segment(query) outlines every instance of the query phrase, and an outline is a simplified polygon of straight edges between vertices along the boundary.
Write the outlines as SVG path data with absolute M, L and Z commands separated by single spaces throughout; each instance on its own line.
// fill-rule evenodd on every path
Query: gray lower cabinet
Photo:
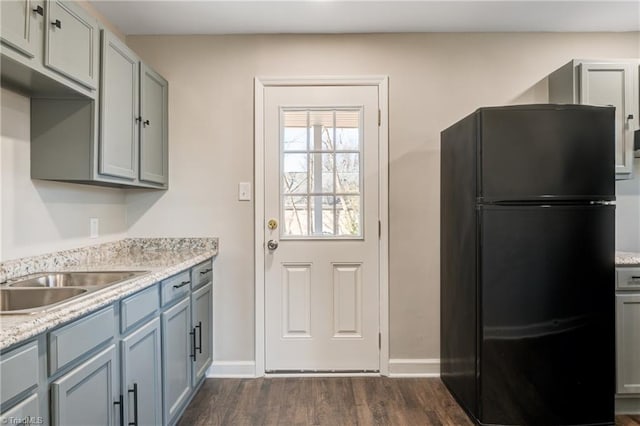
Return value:
M 99 30 L 97 21 L 81 10 L 71 5 L 72 2 L 59 0 L 47 0 L 45 36 L 45 66 L 46 66 L 89 88 L 94 89 L 98 88 L 99 66 Z
M 178 303 L 161 314 L 163 339 L 162 346 L 163 360 L 162 364 L 163 388 L 164 399 L 163 403 L 165 424 L 170 424 L 181 410 L 191 391 L 191 375 L 193 351 L 193 338 L 194 334 L 190 327 L 191 323 L 191 306 L 189 297 L 185 297 Z
M 107 425 L 174 425 L 200 384 L 212 360 L 212 302 L 211 259 L 96 311 L 38 336 L 29 341 L 3 351 L 0 355 L 0 419 L 2 423 L 12 424 L 25 423 L 24 419 L 33 419 L 32 423 L 70 426 Z M 192 290 L 191 281 L 197 286 Z
M 0 424 L 43 424 L 42 417 L 40 410 L 40 402 L 37 394 L 32 394 L 10 409 L 4 412 L 0 416 Z
M 620 293 L 616 294 L 617 346 L 617 394 L 640 394 L 640 293 Z
M 640 414 L 640 271 L 640 266 L 623 266 L 616 268 L 616 395 L 615 406 L 616 414 Z
M 195 353 L 195 359 L 192 363 L 192 386 L 196 386 L 200 380 L 204 377 L 209 366 L 211 365 L 213 352 L 212 337 L 212 305 L 213 301 L 212 296 L 212 284 L 210 283 L 205 286 L 193 292 L 191 296 L 192 302 L 192 321 L 193 329 L 196 334 L 197 343 Z
M 162 424 L 161 351 L 160 353 L 161 337 L 160 319 L 156 318 L 121 340 L 122 358 L 122 387 L 121 391 L 124 396 L 124 412 L 125 424 L 146 425 L 153 426 Z
M 119 424 L 119 419 L 115 420 L 121 404 L 116 395 L 117 386 L 116 361 L 117 357 L 116 346 L 113 344 L 108 347 L 55 381 L 51 385 L 51 419 L 53 425 L 68 426 L 107 425 Z

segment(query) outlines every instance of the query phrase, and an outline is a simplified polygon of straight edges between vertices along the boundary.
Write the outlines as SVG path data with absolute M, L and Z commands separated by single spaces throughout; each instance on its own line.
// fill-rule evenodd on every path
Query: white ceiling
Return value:
M 274 1 L 268 0 L 249 1 L 241 0 L 214 1 L 196 0 L 128 0 L 89 0 L 101 13 L 126 35 L 154 34 L 244 34 L 267 33 L 363 33 L 386 32 L 481 32 L 548 31 L 576 32 L 585 31 L 640 31 L 640 0 L 601 0 L 521 1 L 505 0 L 491 1 L 475 0 L 469 1 L 453 0 L 375 1 L 353 0 Z

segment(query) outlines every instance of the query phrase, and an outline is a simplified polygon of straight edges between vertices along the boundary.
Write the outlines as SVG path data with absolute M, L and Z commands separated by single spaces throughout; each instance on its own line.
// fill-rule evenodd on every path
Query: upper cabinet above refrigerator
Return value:
M 616 179 L 630 179 L 633 174 L 633 142 L 634 131 L 640 127 L 639 112 L 638 80 L 639 76 L 638 71 L 639 61 L 631 59 L 618 61 L 592 60 L 573 60 L 549 75 L 549 103 L 567 103 L 603 106 L 612 106 L 616 107 L 615 122 L 615 161 Z

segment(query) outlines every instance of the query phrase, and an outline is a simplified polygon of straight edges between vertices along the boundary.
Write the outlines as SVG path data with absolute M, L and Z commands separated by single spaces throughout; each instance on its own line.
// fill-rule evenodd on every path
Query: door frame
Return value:
M 255 193 L 254 199 L 255 217 L 254 231 L 255 253 L 255 377 L 265 376 L 265 255 L 264 251 L 265 197 L 265 179 L 264 150 L 265 146 L 264 123 L 264 91 L 266 87 L 301 86 L 374 86 L 378 88 L 379 125 L 378 129 L 379 137 L 379 199 L 378 214 L 380 223 L 379 254 L 379 289 L 380 375 L 389 375 L 389 195 L 388 84 L 388 76 L 381 75 L 358 76 L 256 77 L 254 83 L 254 132 L 254 171 Z

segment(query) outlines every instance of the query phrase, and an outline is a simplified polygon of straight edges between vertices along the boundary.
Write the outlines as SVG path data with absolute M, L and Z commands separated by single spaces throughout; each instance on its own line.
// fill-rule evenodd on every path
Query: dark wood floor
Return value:
M 398 379 L 374 377 L 355 377 L 351 378 L 307 378 L 207 379 L 184 414 L 178 425 L 183 426 L 220 425 L 389 425 L 409 426 L 420 425 L 472 425 L 465 414 L 452 398 L 439 379 Z M 616 420 L 619 426 L 640 426 L 640 416 L 619 416 Z

